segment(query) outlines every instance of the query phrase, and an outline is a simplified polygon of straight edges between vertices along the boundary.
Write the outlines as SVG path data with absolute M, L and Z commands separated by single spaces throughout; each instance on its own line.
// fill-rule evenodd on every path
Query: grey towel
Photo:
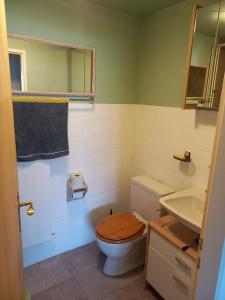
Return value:
M 19 161 L 31 161 L 43 159 L 52 159 L 58 157 L 64 156 L 69 154 L 67 125 L 68 121 L 68 103 L 61 103 L 29 102 L 13 102 L 14 113 L 15 131 L 16 137 L 17 159 Z

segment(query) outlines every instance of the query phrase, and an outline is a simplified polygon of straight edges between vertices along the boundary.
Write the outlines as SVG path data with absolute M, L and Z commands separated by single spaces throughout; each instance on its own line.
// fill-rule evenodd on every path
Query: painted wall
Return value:
M 122 13 L 90 3 L 84 0 L 69 0 L 65 2 L 62 0 L 42 0 L 38 1 L 22 0 L 6 0 L 6 8 L 8 32 L 10 33 L 28 35 L 69 43 L 73 43 L 96 48 L 97 54 L 97 63 L 96 102 L 107 103 L 135 103 L 136 97 L 137 60 L 139 43 L 137 42 L 139 31 L 140 18 L 131 15 Z
M 189 0 L 154 13 L 148 16 L 140 18 L 90 3 L 84 0 L 68 0 L 65 5 L 62 0 L 35 1 L 21 0 L 6 0 L 8 32 L 29 35 L 72 43 L 82 44 L 91 47 L 96 47 L 97 53 L 97 84 L 96 88 L 97 94 L 96 101 L 102 103 L 135 103 L 165 106 L 180 107 L 183 100 L 185 65 L 186 61 L 190 22 L 194 0 Z M 199 4 L 206 4 L 215 1 L 211 0 L 201 0 Z
M 138 74 L 138 103 L 143 104 L 162 106 L 180 107 L 183 100 L 185 83 L 184 80 L 185 71 L 185 66 L 187 58 L 188 41 L 189 37 L 190 22 L 192 13 L 192 8 L 195 1 L 189 0 L 154 13 L 148 16 L 144 17 L 141 28 L 141 37 L 139 63 Z M 210 3 L 210 1 L 201 1 L 197 4 L 205 4 Z
M 199 33 L 196 32 L 196 33 L 193 40 L 193 46 L 192 51 L 191 64 L 196 65 L 205 66 L 209 66 L 211 54 L 214 43 L 214 38 L 205 34 Z

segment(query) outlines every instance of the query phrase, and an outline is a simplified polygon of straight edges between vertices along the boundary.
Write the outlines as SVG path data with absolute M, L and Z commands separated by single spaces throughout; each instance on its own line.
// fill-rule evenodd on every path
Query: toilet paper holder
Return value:
M 84 182 L 83 181 L 83 186 L 78 188 L 74 188 L 71 184 L 70 179 L 67 179 L 67 201 L 83 199 L 84 198 L 88 191 L 88 185 Z

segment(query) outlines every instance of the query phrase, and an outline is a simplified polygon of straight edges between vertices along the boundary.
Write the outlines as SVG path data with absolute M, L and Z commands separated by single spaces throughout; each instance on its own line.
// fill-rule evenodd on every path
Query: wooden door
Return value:
M 225 81 L 224 79 L 222 94 L 220 102 L 220 107 L 217 124 L 217 128 L 215 141 L 208 186 L 205 213 L 203 223 L 203 228 L 201 232 L 201 236 L 203 243 L 202 251 L 199 251 L 200 261 L 200 267 L 196 284 L 194 300 L 212 300 L 214 299 L 219 300 L 219 298 L 215 298 L 218 277 L 220 268 L 221 258 L 225 236 Z M 225 299 L 224 296 L 220 299 Z
M 16 153 L 14 127 L 11 92 L 11 88 L 9 67 L 6 24 L 5 13 L 4 0 L 0 0 L 0 5 L 0 300 L 24 300 L 23 283 L 23 275 L 21 249 L 21 244 L 19 228 L 18 212 L 17 191 L 18 189 L 17 176 Z

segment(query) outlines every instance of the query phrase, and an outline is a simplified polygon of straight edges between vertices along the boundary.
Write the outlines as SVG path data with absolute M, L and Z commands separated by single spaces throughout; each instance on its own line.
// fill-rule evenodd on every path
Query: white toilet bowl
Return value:
M 117 214 L 103 218 L 96 226 L 96 237 L 99 247 L 106 256 L 106 261 L 103 270 L 104 273 L 110 276 L 116 276 L 124 274 L 144 264 L 148 221 L 161 216 L 160 215 L 160 211 L 161 207 L 159 201 L 160 198 L 174 192 L 174 190 L 166 185 L 152 178 L 142 175 L 131 178 L 131 191 L 130 196 L 132 213 L 123 213 Z
M 116 276 L 124 274 L 144 264 L 145 258 L 145 253 L 147 233 L 147 221 L 145 220 L 145 228 L 142 234 L 135 238 L 126 242 L 118 243 L 112 243 L 104 241 L 96 237 L 98 245 L 102 252 L 106 255 L 106 259 L 103 271 L 106 275 L 112 276 Z M 137 218 L 143 222 L 143 218 L 140 218 L 137 213 L 133 213 Z

